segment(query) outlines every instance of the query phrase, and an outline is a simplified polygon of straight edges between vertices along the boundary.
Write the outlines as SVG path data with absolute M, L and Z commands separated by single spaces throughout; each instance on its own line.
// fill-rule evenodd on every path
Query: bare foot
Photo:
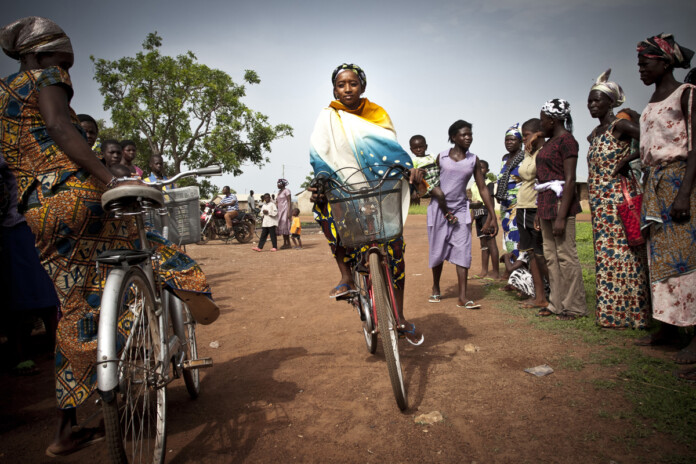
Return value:
M 95 428 L 82 428 L 75 432 L 72 432 L 68 438 L 63 441 L 51 443 L 46 450 L 46 455 L 50 457 L 66 456 L 72 454 L 93 444 L 105 440 L 105 434 L 103 430 Z

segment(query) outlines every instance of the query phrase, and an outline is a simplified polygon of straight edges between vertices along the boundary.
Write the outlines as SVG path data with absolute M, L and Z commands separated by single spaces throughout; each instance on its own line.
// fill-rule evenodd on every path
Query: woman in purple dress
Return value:
M 437 162 L 440 168 L 440 186 L 444 193 L 448 211 L 454 213 L 458 220 L 453 224 L 449 223 L 435 201 L 430 203 L 427 213 L 427 220 L 429 244 L 429 264 L 432 270 L 433 278 L 432 294 L 440 296 L 440 282 L 444 261 L 448 261 L 456 265 L 458 280 L 458 301 L 457 306 L 469 309 L 477 309 L 481 307 L 466 296 L 468 271 L 471 264 L 471 218 L 469 212 L 466 188 L 472 174 L 481 194 L 484 204 L 488 211 L 488 218 L 482 230 L 494 237 L 497 233 L 498 227 L 493 202 L 485 183 L 479 164 L 478 157 L 468 150 L 473 140 L 472 124 L 462 120 L 458 120 L 450 126 L 448 133 L 450 142 L 454 144 L 452 148 L 444 151 L 438 155 Z

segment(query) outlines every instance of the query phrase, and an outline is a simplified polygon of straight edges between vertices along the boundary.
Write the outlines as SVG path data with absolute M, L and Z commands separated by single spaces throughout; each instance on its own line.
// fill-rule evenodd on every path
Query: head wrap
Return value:
M 691 59 L 695 53 L 691 50 L 680 46 L 675 42 L 672 34 L 662 33 L 656 36 L 651 37 L 638 43 L 637 50 L 639 56 L 643 56 L 648 58 L 661 60 L 676 68 L 689 68 Z
M 595 84 L 591 87 L 591 91 L 597 90 L 607 95 L 610 99 L 612 103 L 612 109 L 621 106 L 625 101 L 625 96 L 621 86 L 614 82 L 608 80 L 612 69 L 608 69 L 596 79 Z
M 521 124 L 517 123 L 516 124 L 512 126 L 506 131 L 505 136 L 505 137 L 509 136 L 513 136 L 517 138 L 518 140 L 522 140 L 522 135 L 520 129 L 520 125 Z
M 279 178 L 277 183 L 284 185 L 282 186 L 284 187 L 288 185 L 289 185 L 289 181 L 283 178 Z
M 346 70 L 350 70 L 354 72 L 360 80 L 363 91 L 366 87 L 366 76 L 364 72 L 358 65 L 345 63 L 336 68 L 333 72 L 331 77 L 332 85 L 335 85 L 336 78 L 340 72 Z
M 0 29 L 0 44 L 5 54 L 15 59 L 19 59 L 23 55 L 31 53 L 48 52 L 59 52 L 74 53 L 70 40 L 63 30 L 54 22 L 45 18 L 32 16 L 20 19 Z
M 553 99 L 546 102 L 542 107 L 541 112 L 555 119 L 559 119 L 564 120 L 565 129 L 572 133 L 573 128 L 572 119 L 570 113 L 570 104 L 566 100 L 560 99 Z

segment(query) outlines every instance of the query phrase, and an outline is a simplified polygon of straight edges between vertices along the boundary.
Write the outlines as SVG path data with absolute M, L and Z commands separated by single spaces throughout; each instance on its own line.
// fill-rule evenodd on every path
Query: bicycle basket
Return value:
M 201 235 L 200 218 L 199 193 L 199 187 L 195 186 L 191 186 L 172 189 L 163 191 L 165 203 L 169 218 L 169 230 L 168 239 L 178 245 L 182 245 L 198 243 Z M 155 209 L 147 212 L 146 220 L 151 223 L 156 230 L 162 232 L 163 227 L 163 223 L 162 219 Z
M 394 178 L 370 180 L 362 182 L 333 186 L 326 193 L 331 209 L 335 225 L 342 244 L 348 247 L 358 247 L 371 242 L 385 242 L 402 235 L 403 226 L 402 217 L 402 177 L 398 176 Z

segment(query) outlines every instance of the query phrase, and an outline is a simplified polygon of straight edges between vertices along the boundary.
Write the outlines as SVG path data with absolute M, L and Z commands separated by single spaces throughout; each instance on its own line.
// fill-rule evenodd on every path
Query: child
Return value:
M 272 202 L 270 194 L 267 193 L 263 195 L 263 203 L 261 210 L 263 216 L 262 227 L 262 232 L 257 246 L 252 248 L 252 251 L 261 252 L 269 233 L 270 235 L 272 245 L 271 252 L 277 252 L 277 246 L 276 227 L 278 223 L 278 212 L 276 204 Z
M 122 148 L 119 142 L 115 140 L 111 139 L 106 139 L 101 144 L 101 154 L 106 164 L 107 168 L 121 163 L 122 155 Z
M 299 217 L 300 212 L 299 208 L 294 208 L 292 212 L 293 217 L 290 231 L 291 233 L 291 239 L 294 245 L 295 245 L 294 249 L 302 249 L 301 236 L 301 223 Z
M 451 224 L 457 223 L 457 219 L 451 211 L 448 211 L 444 193 L 439 186 L 439 169 L 438 160 L 431 155 L 426 155 L 427 145 L 425 137 L 421 135 L 413 135 L 409 141 L 410 149 L 415 157 L 413 164 L 416 169 L 421 169 L 425 172 L 424 177 L 424 181 L 413 194 L 413 199 L 418 199 L 424 195 L 430 193 L 431 197 L 436 200 L 447 220 Z
M 499 259 L 505 265 L 506 271 L 510 276 L 508 280 L 508 286 L 513 289 L 519 292 L 520 296 L 532 299 L 536 299 L 536 290 L 530 270 L 529 272 L 530 252 L 520 251 L 517 258 L 511 253 L 506 253 Z M 544 299 L 549 294 L 549 288 L 548 281 L 544 279 L 543 284 Z
M 118 178 L 128 177 L 132 177 L 133 175 L 128 167 L 122 164 L 114 164 L 108 167 L 109 171 Z
M 475 183 L 471 186 L 471 200 L 470 207 L 473 213 L 476 227 L 477 236 L 480 240 L 481 250 L 481 273 L 480 277 L 487 277 L 488 273 L 488 262 L 490 256 L 492 278 L 499 279 L 498 261 L 499 253 L 495 237 L 483 233 L 483 227 L 488 217 L 487 209 L 484 206 L 478 189 Z M 490 195 L 493 196 L 493 183 L 488 179 L 489 165 L 487 161 L 479 159 L 482 173 L 487 182 L 487 187 Z

